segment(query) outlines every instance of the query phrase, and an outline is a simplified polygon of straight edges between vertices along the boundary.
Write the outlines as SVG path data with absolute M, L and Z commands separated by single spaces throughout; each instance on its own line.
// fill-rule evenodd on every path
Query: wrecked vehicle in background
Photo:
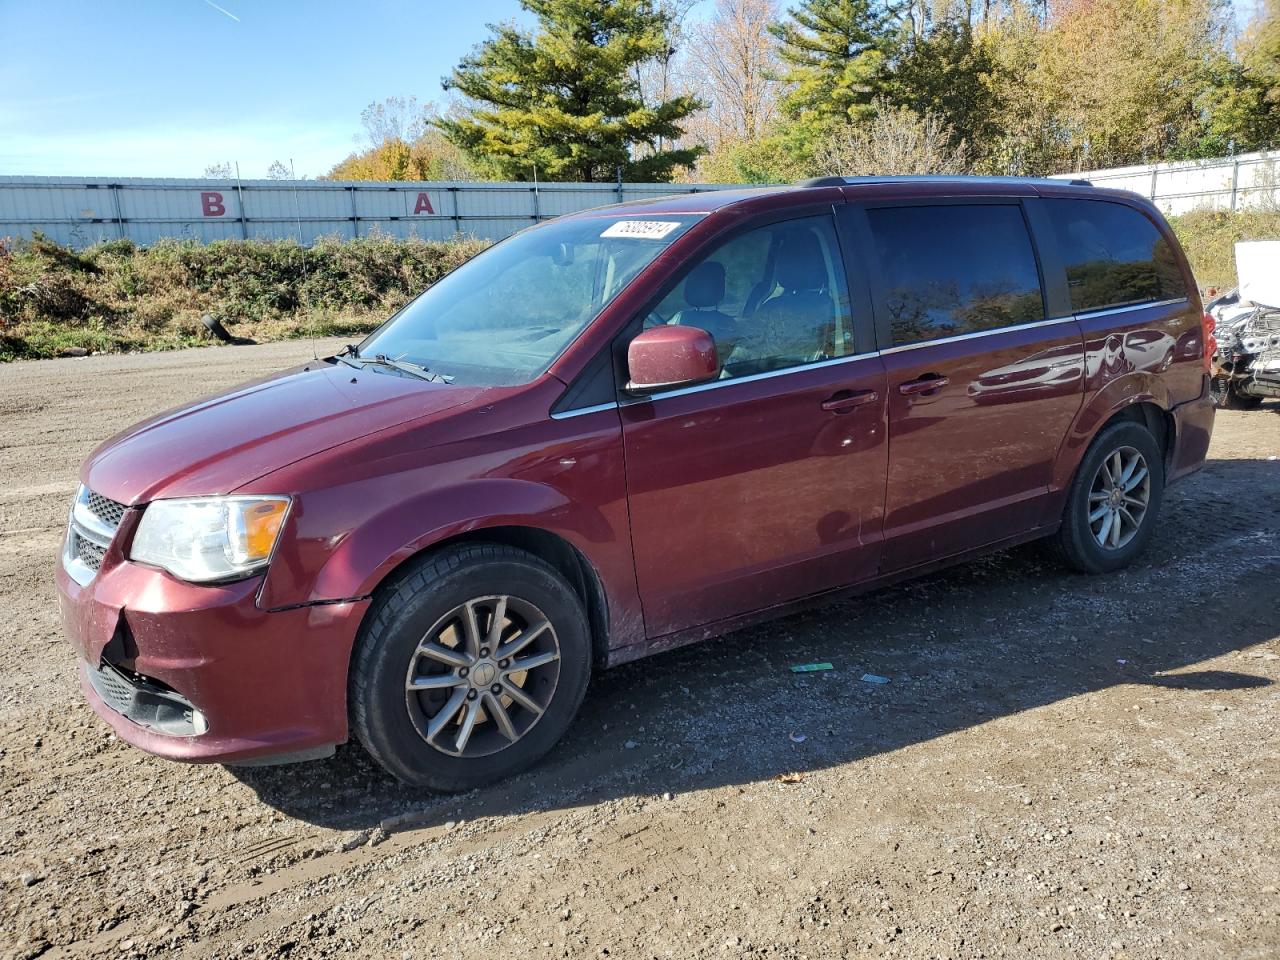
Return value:
M 1254 409 L 1266 398 L 1280 398 L 1280 241 L 1255 241 L 1236 243 L 1236 259 L 1240 286 L 1210 301 L 1205 310 L 1215 322 L 1217 347 L 1213 362 L 1211 387 L 1217 407 L 1229 409 Z

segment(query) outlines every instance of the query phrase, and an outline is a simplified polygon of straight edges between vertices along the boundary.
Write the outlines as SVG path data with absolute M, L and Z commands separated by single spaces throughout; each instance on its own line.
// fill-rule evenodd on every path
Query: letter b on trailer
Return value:
M 202 215 L 206 217 L 214 217 L 226 215 L 226 210 L 223 195 L 219 192 L 202 192 L 200 195 L 201 199 Z

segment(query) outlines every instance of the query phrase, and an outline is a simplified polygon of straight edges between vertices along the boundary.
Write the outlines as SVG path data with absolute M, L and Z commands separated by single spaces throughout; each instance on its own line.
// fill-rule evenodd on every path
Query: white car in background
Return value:
M 1213 358 L 1212 387 L 1217 406 L 1230 409 L 1254 409 L 1267 398 L 1280 398 L 1280 241 L 1252 241 L 1236 243 L 1236 259 L 1240 286 L 1208 302 L 1205 309 L 1215 323 L 1217 350 Z

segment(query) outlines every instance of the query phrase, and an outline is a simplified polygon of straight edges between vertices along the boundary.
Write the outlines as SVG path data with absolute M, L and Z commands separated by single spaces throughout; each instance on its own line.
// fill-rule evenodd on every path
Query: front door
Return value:
M 878 567 L 886 464 L 884 371 L 871 345 L 870 318 L 860 296 L 853 311 L 841 252 L 831 214 L 771 223 L 738 233 L 698 260 L 644 322 L 696 325 L 713 334 L 723 366 L 720 379 L 622 405 L 628 491 L 638 584 L 649 636 L 660 636 L 817 593 L 872 576 Z
M 1047 319 L 1037 258 L 1020 201 L 1014 198 L 1001 202 L 964 202 L 868 207 L 866 213 L 872 249 L 869 259 L 889 396 L 889 457 L 883 566 L 886 573 L 933 561 L 1029 531 L 1039 522 L 1058 449 L 1082 402 L 1084 354 L 1081 332 L 1072 317 Z

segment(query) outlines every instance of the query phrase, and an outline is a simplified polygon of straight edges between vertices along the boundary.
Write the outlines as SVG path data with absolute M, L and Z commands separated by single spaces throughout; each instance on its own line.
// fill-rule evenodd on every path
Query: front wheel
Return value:
M 354 733 L 370 755 L 386 770 L 406 783 L 450 793 L 482 786 L 525 769 L 549 751 L 568 728 L 585 694 L 591 663 L 588 623 L 578 597 L 551 566 L 529 553 L 500 545 L 466 544 L 431 555 L 400 576 L 378 598 L 361 633 L 353 663 L 349 693 Z
M 1127 566 L 1144 550 L 1153 533 L 1164 491 L 1163 455 L 1158 444 L 1146 427 L 1133 421 L 1123 421 L 1104 426 L 1087 451 L 1070 486 L 1062 523 L 1055 540 L 1060 554 L 1069 566 L 1086 573 L 1106 573 Z

